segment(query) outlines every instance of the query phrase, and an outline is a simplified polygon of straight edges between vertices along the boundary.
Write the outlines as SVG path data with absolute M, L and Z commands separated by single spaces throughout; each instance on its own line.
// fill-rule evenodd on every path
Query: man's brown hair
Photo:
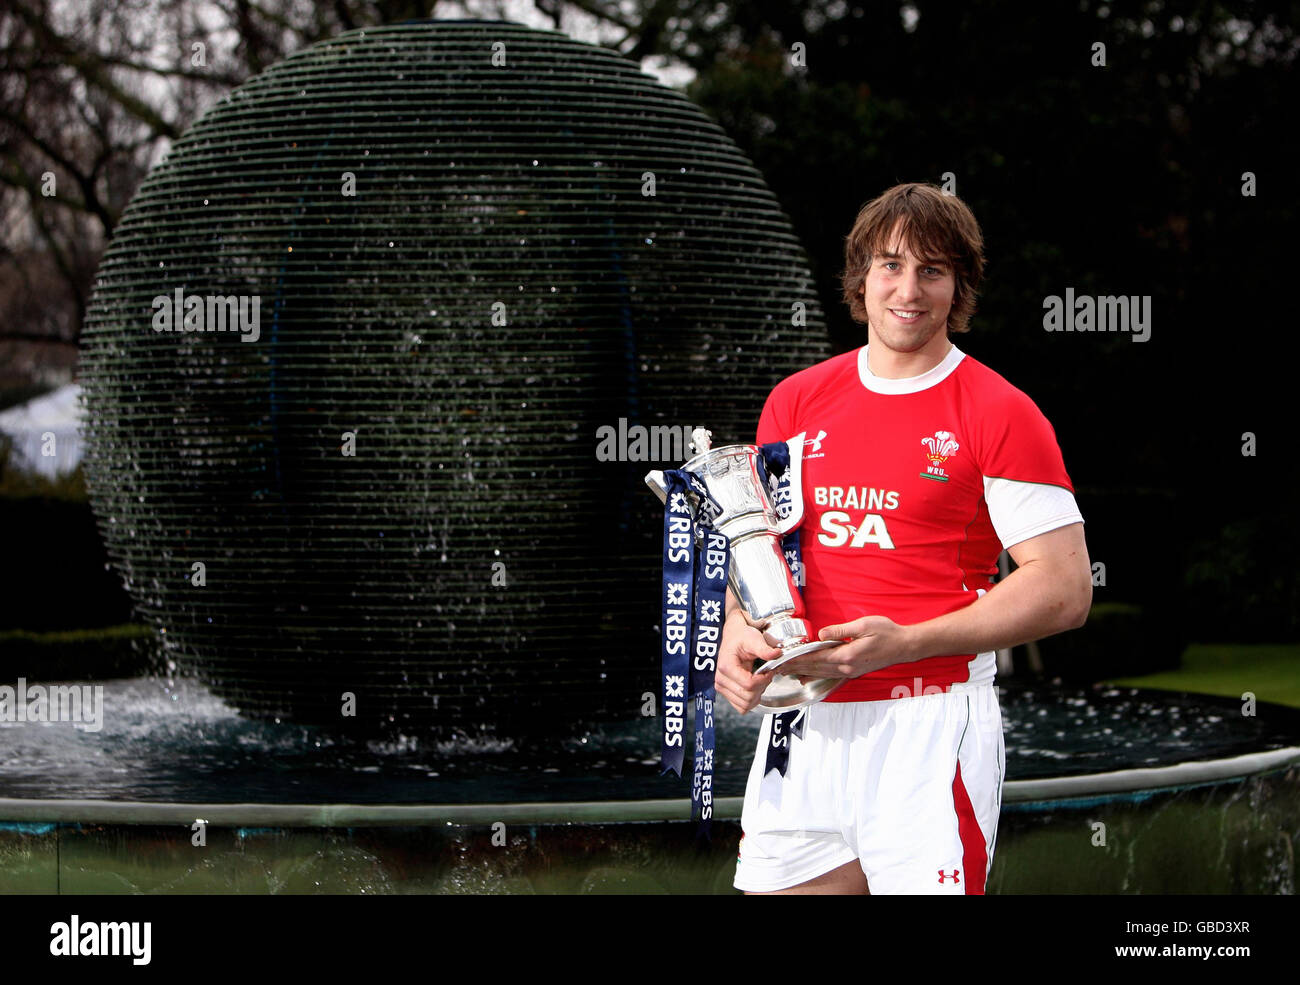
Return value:
M 842 276 L 843 297 L 855 321 L 866 325 L 868 318 L 861 291 L 873 255 L 889 250 L 891 233 L 900 220 L 902 240 L 920 260 L 942 260 L 952 265 L 955 281 L 953 305 L 948 318 L 949 334 L 967 332 L 984 269 L 983 242 L 978 224 L 969 207 L 954 195 L 946 193 L 933 184 L 907 183 L 894 186 L 863 207 L 846 239 L 845 266 Z

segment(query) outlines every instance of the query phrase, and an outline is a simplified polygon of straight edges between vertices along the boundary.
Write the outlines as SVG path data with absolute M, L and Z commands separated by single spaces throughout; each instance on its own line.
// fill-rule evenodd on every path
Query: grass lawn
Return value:
M 1239 698 L 1248 690 L 1260 701 L 1300 707 L 1300 644 L 1193 644 L 1183 652 L 1181 669 L 1142 676 L 1118 678 L 1108 682 L 1118 685 L 1195 692 Z

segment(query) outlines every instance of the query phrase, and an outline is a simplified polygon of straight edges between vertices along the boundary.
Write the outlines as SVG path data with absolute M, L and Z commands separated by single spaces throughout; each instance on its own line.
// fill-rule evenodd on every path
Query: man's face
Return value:
M 942 346 L 947 340 L 946 328 L 955 290 L 955 275 L 947 260 L 921 260 L 912 254 L 910 244 L 902 243 L 897 227 L 891 236 L 888 249 L 873 256 L 862 287 L 862 292 L 869 321 L 869 341 L 900 353 L 917 352 L 929 346 Z

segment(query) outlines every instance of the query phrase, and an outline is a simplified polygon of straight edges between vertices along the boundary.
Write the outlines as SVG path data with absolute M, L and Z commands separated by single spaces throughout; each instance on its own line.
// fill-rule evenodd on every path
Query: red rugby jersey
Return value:
M 1028 518 L 1035 533 L 1081 519 L 1073 504 L 1073 490 L 1051 425 L 1027 395 L 954 346 L 940 364 L 922 376 L 896 381 L 873 376 L 866 365 L 866 347 L 839 355 L 788 377 L 773 389 L 760 416 L 757 443 L 784 440 L 805 431 L 802 483 L 804 513 L 800 536 L 806 583 L 803 592 L 811 629 L 880 613 L 903 625 L 921 622 L 970 605 L 991 583 L 1002 547 L 986 502 L 986 478 L 1061 487 L 1071 495 L 1063 512 L 1059 492 L 1053 506 L 1040 506 L 1032 490 L 1015 505 L 1014 525 L 1026 530 L 1024 511 L 1042 510 L 1042 518 Z M 846 682 L 827 701 L 876 700 L 927 693 L 926 688 L 992 682 L 995 670 L 994 653 L 937 656 L 892 666 Z M 1009 517 L 998 517 L 1005 533 Z

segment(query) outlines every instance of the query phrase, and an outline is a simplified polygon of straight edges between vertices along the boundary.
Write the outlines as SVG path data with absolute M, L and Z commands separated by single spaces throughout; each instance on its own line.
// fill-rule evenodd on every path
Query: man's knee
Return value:
M 816 894 L 837 895 L 870 895 L 868 883 L 859 861 L 855 859 L 805 882 L 780 890 L 765 892 L 756 892 L 746 891 L 746 895 Z

